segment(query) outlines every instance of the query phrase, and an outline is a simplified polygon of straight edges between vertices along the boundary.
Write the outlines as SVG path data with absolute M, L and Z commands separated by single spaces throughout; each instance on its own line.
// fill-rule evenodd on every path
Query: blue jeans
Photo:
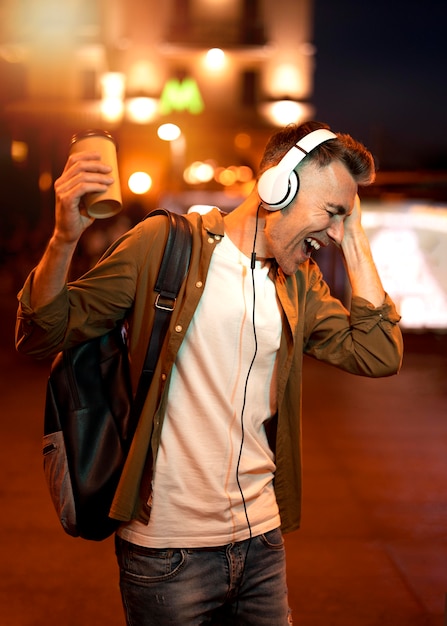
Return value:
M 228 626 L 286 626 L 292 623 L 288 606 L 285 567 L 285 551 L 281 531 L 277 529 L 251 539 L 216 548 L 184 549 L 151 549 L 135 545 L 116 537 L 116 551 L 120 572 L 120 587 L 128 626 Z

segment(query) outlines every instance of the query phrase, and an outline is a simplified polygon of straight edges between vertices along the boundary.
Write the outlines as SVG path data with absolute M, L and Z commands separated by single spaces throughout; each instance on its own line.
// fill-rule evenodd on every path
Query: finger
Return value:
M 85 152 L 85 151 L 70 155 L 66 163 L 63 171 L 61 177 L 73 175 L 82 172 L 93 172 L 108 173 L 113 169 L 110 165 L 101 161 L 101 155 L 96 152 Z
M 62 195 L 73 193 L 80 197 L 87 193 L 100 192 L 104 192 L 110 184 L 114 183 L 114 179 L 106 173 L 98 171 L 86 171 L 71 171 L 65 175 L 63 175 L 55 181 L 54 187 L 57 194 Z

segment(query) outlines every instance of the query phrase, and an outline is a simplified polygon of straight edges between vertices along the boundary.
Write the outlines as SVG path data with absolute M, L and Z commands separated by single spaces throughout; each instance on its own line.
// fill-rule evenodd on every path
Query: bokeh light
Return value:
M 128 182 L 128 186 L 132 193 L 138 195 L 142 195 L 148 192 L 152 185 L 152 179 L 149 174 L 145 172 L 139 171 L 140 172 L 135 172 L 129 177 Z
M 181 133 L 181 129 L 176 125 L 172 123 L 161 124 L 157 131 L 157 134 L 159 138 L 165 141 L 174 141 L 180 137 Z

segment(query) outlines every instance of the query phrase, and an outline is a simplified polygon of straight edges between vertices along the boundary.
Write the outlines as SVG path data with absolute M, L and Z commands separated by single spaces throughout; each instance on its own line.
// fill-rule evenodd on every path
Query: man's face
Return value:
M 309 258 L 313 250 L 329 245 L 331 241 L 341 245 L 344 232 L 344 221 L 352 212 L 357 191 L 357 184 L 345 166 L 337 160 L 322 168 L 311 162 L 304 164 L 300 171 L 300 187 L 296 198 L 289 206 L 280 211 L 270 213 L 266 217 L 265 234 L 268 250 L 268 256 L 274 257 L 285 274 L 291 275 Z

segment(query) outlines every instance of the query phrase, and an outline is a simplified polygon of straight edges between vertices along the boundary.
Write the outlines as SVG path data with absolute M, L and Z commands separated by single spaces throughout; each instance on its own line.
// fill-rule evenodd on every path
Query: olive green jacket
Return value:
M 301 504 L 301 386 L 303 353 L 355 374 L 373 377 L 389 376 L 397 373 L 401 365 L 403 346 L 398 323 L 400 319 L 388 295 L 383 306 L 377 308 L 361 298 L 353 297 L 350 313 L 331 295 L 316 263 L 309 259 L 293 276 L 287 276 L 275 265 L 271 270 L 283 316 L 282 338 L 279 353 L 277 384 L 278 413 L 268 426 L 269 441 L 275 453 L 276 469 L 274 484 L 284 533 L 299 527 Z M 161 215 L 143 221 L 119 239 L 106 253 L 99 263 L 82 278 L 69 284 L 52 302 L 38 310 L 32 310 L 29 303 L 33 280 L 32 272 L 19 295 L 16 343 L 18 351 L 40 358 L 52 355 L 61 349 L 106 332 L 124 317 L 128 317 L 130 330 L 129 343 L 132 381 L 135 389 L 143 363 L 153 321 L 155 294 L 153 290 L 167 234 L 167 220 Z M 180 293 L 126 464 L 111 509 L 111 517 L 124 521 L 136 518 L 147 522 L 150 514 L 151 473 L 159 445 L 172 365 L 203 292 L 212 253 L 224 235 L 224 221 L 219 211 L 215 210 L 203 216 L 192 214 L 188 216 L 193 229 L 193 249 L 189 272 Z M 215 319 L 216 331 L 225 342 L 225 320 Z

